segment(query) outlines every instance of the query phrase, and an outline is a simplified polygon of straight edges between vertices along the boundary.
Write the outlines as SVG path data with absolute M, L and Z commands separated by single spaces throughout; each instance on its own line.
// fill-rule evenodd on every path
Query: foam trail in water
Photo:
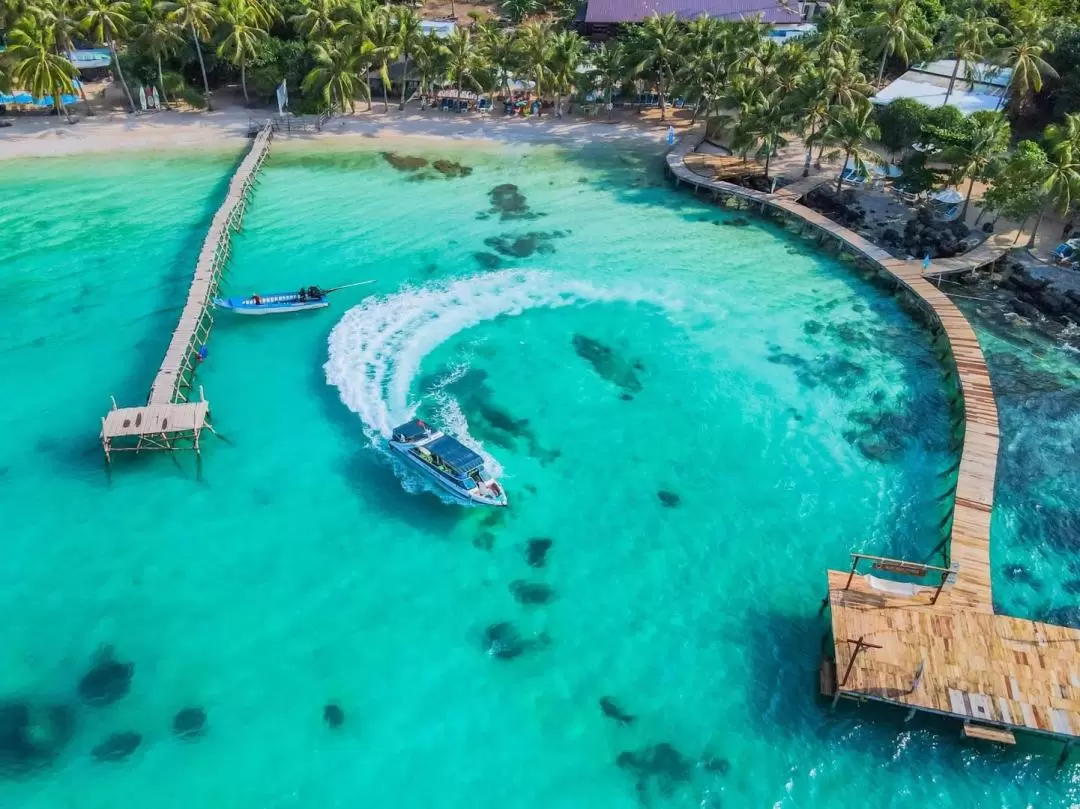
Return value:
M 413 417 L 419 404 L 408 399 L 411 384 L 424 358 L 452 336 L 483 322 L 537 308 L 549 308 L 597 302 L 622 301 L 633 302 L 650 300 L 644 293 L 610 290 L 585 282 L 565 279 L 551 272 L 503 270 L 448 282 L 404 289 L 391 295 L 370 297 L 346 313 L 329 335 L 329 359 L 324 366 L 328 383 L 338 388 L 343 403 L 360 416 L 367 436 L 377 445 L 391 434 L 393 427 Z M 441 426 L 486 456 L 480 444 L 467 434 L 467 424 L 461 410 L 444 395 L 441 410 L 450 423 Z

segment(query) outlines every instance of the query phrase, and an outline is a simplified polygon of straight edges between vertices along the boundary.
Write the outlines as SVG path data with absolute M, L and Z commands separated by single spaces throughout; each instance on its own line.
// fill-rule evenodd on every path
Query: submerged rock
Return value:
M 436 160 L 432 165 L 434 169 L 444 176 L 449 178 L 460 177 L 465 177 L 471 174 L 474 169 L 454 161 L 444 160 Z
M 118 701 L 129 692 L 134 670 L 134 664 L 119 662 L 112 657 L 112 648 L 107 648 L 102 651 L 96 664 L 83 676 L 78 685 L 78 693 L 81 699 L 88 704 L 102 706 Z
M 639 751 L 627 751 L 619 754 L 616 760 L 617 766 L 634 775 L 638 792 L 643 798 L 647 796 L 649 784 L 655 785 L 663 796 L 668 797 L 672 795 L 676 786 L 690 781 L 693 773 L 692 763 L 672 745 L 666 742 L 651 746 Z
M 547 603 L 555 599 L 555 590 L 548 585 L 541 583 L 528 582 L 524 580 L 515 580 L 510 583 L 509 589 L 514 598 L 520 603 L 530 605 Z
M 474 252 L 473 257 L 482 268 L 488 270 L 492 270 L 499 269 L 502 265 L 502 260 L 499 256 L 492 253 L 484 252 Z
M 345 714 L 342 708 L 335 703 L 329 703 L 324 707 L 323 714 L 323 718 L 327 725 L 332 729 L 336 729 L 341 727 L 345 720 Z
M 628 393 L 639 393 L 642 389 L 642 385 L 638 377 L 634 362 L 629 362 L 623 359 L 610 347 L 599 341 L 581 334 L 575 334 L 572 339 L 573 347 L 578 356 L 587 361 L 602 378 L 615 384 Z
M 486 627 L 484 634 L 484 648 L 488 654 L 499 659 L 512 659 L 520 656 L 526 652 L 543 645 L 547 645 L 548 641 L 547 636 L 541 635 L 534 639 L 524 638 L 511 622 L 499 622 Z
M 500 214 L 503 220 L 533 218 L 537 215 L 530 211 L 525 197 L 515 184 L 499 184 L 489 192 L 493 212 Z
M 664 507 L 673 508 L 679 506 L 681 499 L 679 495 L 673 492 L 666 490 L 658 490 L 657 495 L 659 500 Z
M 534 567 L 544 567 L 546 563 L 546 556 L 553 544 L 553 540 L 545 537 L 539 537 L 528 540 L 525 550 L 525 557 L 528 565 Z
M 172 724 L 172 731 L 178 737 L 185 740 L 192 740 L 204 735 L 206 728 L 206 714 L 203 709 L 196 707 L 189 707 L 181 710 L 174 716 Z
M 514 258 L 526 258 L 536 253 L 546 254 L 554 252 L 552 240 L 565 235 L 562 231 L 544 232 L 531 231 L 527 233 L 515 236 L 499 236 L 486 238 L 484 244 L 502 255 Z
M 123 760 L 130 756 L 141 744 L 142 738 L 140 734 L 130 731 L 113 734 L 92 749 L 91 754 L 94 759 L 99 762 L 114 762 Z
M 635 716 L 627 713 L 620 708 L 613 698 L 605 696 L 599 700 L 599 705 L 604 716 L 610 718 L 623 725 L 627 725 L 635 722 Z
M 74 711 L 66 705 L 38 704 L 26 701 L 0 702 L 0 776 L 7 773 L 18 774 L 49 764 L 69 741 L 74 731 Z
M 472 545 L 477 548 L 482 550 L 489 551 L 494 547 L 495 541 L 495 534 L 489 531 L 481 531 L 472 541 Z
M 401 155 L 391 152 L 382 152 L 381 154 L 385 161 L 397 170 L 409 172 L 416 171 L 424 168 L 428 165 L 428 161 L 424 158 L 420 157 Z
M 721 775 L 727 775 L 730 771 L 730 762 L 725 758 L 715 756 L 710 754 L 705 756 L 701 762 L 702 767 L 709 772 Z

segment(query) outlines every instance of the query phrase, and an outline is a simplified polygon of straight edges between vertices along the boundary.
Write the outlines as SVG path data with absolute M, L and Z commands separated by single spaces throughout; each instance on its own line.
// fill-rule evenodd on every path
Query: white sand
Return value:
M 58 156 L 98 152 L 166 150 L 176 148 L 229 146 L 246 138 L 251 120 L 265 120 L 268 113 L 232 108 L 210 113 L 163 111 L 136 116 L 114 113 L 82 118 L 72 126 L 52 116 L 16 118 L 14 126 L 0 129 L 0 159 Z M 457 114 L 434 111 L 421 112 L 414 106 L 400 114 L 393 106 L 389 113 L 361 112 L 331 120 L 320 134 L 292 135 L 292 139 L 331 140 L 346 136 L 377 138 L 425 137 L 463 141 L 542 142 L 574 145 L 625 140 L 663 144 L 666 129 L 641 119 L 611 123 L 568 118 L 510 119 L 498 114 Z

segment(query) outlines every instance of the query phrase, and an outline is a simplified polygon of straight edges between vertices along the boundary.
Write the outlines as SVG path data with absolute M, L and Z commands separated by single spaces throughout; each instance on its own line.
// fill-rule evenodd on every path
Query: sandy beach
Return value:
M 82 118 L 76 125 L 68 125 L 54 117 L 18 118 L 12 127 L 0 129 L 0 159 L 58 156 L 119 151 L 156 151 L 176 148 L 217 147 L 246 138 L 253 123 L 267 118 L 271 112 L 228 108 L 212 112 L 164 111 L 135 116 L 115 112 Z M 513 120 L 493 113 L 460 115 L 429 110 L 422 113 L 415 107 L 402 112 L 361 111 L 329 120 L 321 133 L 289 136 L 293 138 L 334 140 L 343 136 L 380 137 L 425 137 L 463 141 L 558 143 L 573 145 L 630 140 L 663 143 L 667 124 L 660 124 L 655 115 L 631 116 L 614 122 L 548 117 Z

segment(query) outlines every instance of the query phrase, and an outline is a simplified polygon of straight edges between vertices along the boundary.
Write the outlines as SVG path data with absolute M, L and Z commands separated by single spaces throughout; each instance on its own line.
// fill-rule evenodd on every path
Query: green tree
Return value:
M 123 0 L 87 0 L 82 7 L 80 16 L 82 24 L 88 35 L 97 42 L 107 45 L 109 49 L 128 102 L 131 113 L 135 113 L 136 109 L 132 94 L 124 76 L 118 56 L 114 37 L 123 35 L 130 23 L 127 11 L 128 4 Z
M 826 63 L 825 68 L 826 80 L 831 91 L 832 104 L 852 107 L 861 105 L 869 95 L 871 89 L 865 75 L 861 70 L 861 55 L 857 50 L 837 51 Z
M 880 159 L 865 145 L 880 138 L 880 131 L 874 120 L 872 106 L 867 100 L 860 104 L 852 106 L 843 105 L 835 107 L 825 134 L 825 142 L 838 148 L 833 154 L 837 156 L 843 153 L 844 159 L 837 181 L 837 194 L 842 188 L 843 172 L 849 161 L 854 161 L 856 171 L 864 175 L 868 174 L 866 161 Z
M 814 147 L 819 146 L 817 168 L 821 169 L 820 162 L 823 149 L 822 136 L 830 119 L 832 92 L 825 71 L 815 66 L 804 71 L 796 88 L 792 101 L 795 113 L 795 122 L 797 131 L 802 137 L 806 146 L 803 176 L 808 176 Z
M 313 42 L 324 41 L 335 36 L 342 23 L 342 17 L 346 10 L 344 0 L 299 0 L 300 11 L 296 14 L 289 17 L 289 21 L 303 37 Z
M 446 74 L 446 65 L 447 51 L 441 39 L 434 32 L 424 35 L 417 44 L 413 56 L 414 62 L 419 73 L 420 82 L 421 104 L 422 109 L 426 103 L 426 93 L 428 88 L 437 76 L 442 76 Z
M 399 40 L 389 18 L 389 14 L 385 10 L 381 9 L 372 16 L 366 35 L 366 40 L 372 47 L 372 53 L 382 88 L 382 93 L 384 105 L 384 112 L 388 112 L 388 90 L 391 84 L 389 72 L 389 65 L 398 59 L 399 53 Z
M 68 122 L 72 121 L 70 113 L 63 101 L 63 95 L 74 93 L 75 68 L 69 60 L 56 52 L 56 43 L 51 32 L 24 19 L 23 23 L 10 32 L 6 57 L 11 59 L 14 66 L 12 73 L 13 79 L 37 98 L 52 97 L 53 105 L 58 115 L 63 114 Z
M 1054 45 L 1043 33 L 1047 27 L 1046 18 L 1037 10 L 1025 10 L 1010 33 L 1007 46 L 999 55 L 999 59 L 1011 69 L 1010 79 L 1002 97 L 1003 101 L 1011 96 L 1016 100 L 1016 108 L 1020 110 L 1031 95 L 1042 91 L 1044 78 L 1060 79 L 1057 71 L 1042 57 L 1053 50 Z
M 319 91 L 328 106 L 336 106 L 343 111 L 347 108 L 355 112 L 355 100 L 358 89 L 366 96 L 370 105 L 370 91 L 366 78 L 367 71 L 371 63 L 370 50 L 365 54 L 362 46 L 358 49 L 346 43 L 331 40 L 315 43 L 314 48 L 315 66 L 304 79 L 301 89 L 305 93 Z
M 630 66 L 625 46 L 617 42 L 613 44 L 602 43 L 598 49 L 594 51 L 589 61 L 591 66 L 591 76 L 595 86 L 603 93 L 606 100 L 605 104 L 608 121 L 612 118 L 613 96 L 614 88 L 622 84 L 627 78 Z
M 922 136 L 923 128 L 928 119 L 929 108 L 917 100 L 908 98 L 900 98 L 876 109 L 876 116 L 881 134 L 880 143 L 893 154 L 901 152 L 919 142 Z
M 462 27 L 457 27 L 446 40 L 445 49 L 445 62 L 446 76 L 457 92 L 459 99 L 463 88 L 468 87 L 475 89 L 480 87 L 478 76 L 482 66 L 475 43 L 472 38 L 470 30 Z
M 969 7 L 962 16 L 953 17 L 947 25 L 945 37 L 955 57 L 955 63 L 950 79 L 944 103 L 946 104 L 953 91 L 961 63 L 965 65 L 965 70 L 970 70 L 971 66 L 980 61 L 993 48 L 995 35 L 1000 32 L 1001 26 L 994 20 L 975 7 Z
M 398 51 L 404 59 L 401 93 L 399 104 L 399 110 L 405 110 L 406 90 L 408 79 L 410 58 L 414 55 L 421 41 L 423 34 L 420 17 L 413 8 L 406 6 L 396 6 L 393 13 L 392 26 L 397 42 Z
M 761 97 L 756 102 L 746 106 L 740 112 L 740 118 L 734 129 L 732 143 L 733 149 L 745 155 L 752 151 L 759 160 L 763 160 L 765 178 L 769 178 L 772 157 L 779 149 L 787 144 L 784 134 L 792 126 L 785 98 L 781 90 L 777 89 Z
M 163 0 L 155 6 L 167 14 L 167 19 L 189 32 L 194 43 L 203 81 L 205 99 L 208 111 L 212 111 L 211 95 L 200 40 L 210 40 L 211 28 L 217 21 L 216 9 L 209 0 Z
M 1011 133 L 1008 121 L 1002 113 L 989 111 L 976 111 L 967 120 L 967 132 L 962 142 L 956 145 L 948 156 L 949 161 L 954 167 L 954 178 L 958 181 L 965 177 L 970 178 L 961 215 L 962 222 L 966 217 L 975 180 L 985 178 L 986 171 L 993 161 L 1002 156 L 1008 147 Z
M 240 68 L 242 90 L 246 103 L 250 105 L 247 83 L 247 65 L 256 58 L 259 46 L 268 40 L 269 36 L 265 28 L 266 20 L 260 8 L 249 0 L 222 0 L 220 8 L 220 17 L 225 26 L 226 35 L 217 48 L 217 54 Z
M 54 0 L 40 5 L 30 5 L 25 7 L 23 13 L 35 20 L 37 25 L 47 29 L 55 44 L 57 52 L 62 56 L 75 49 L 75 39 L 81 39 L 81 10 L 75 0 Z M 88 117 L 94 114 L 81 82 L 76 86 L 85 105 Z M 0 31 L 4 27 L 0 25 Z
M 553 33 L 550 23 L 543 21 L 531 21 L 524 24 L 519 30 L 520 55 L 522 69 L 534 80 L 537 99 L 543 104 L 543 91 L 550 77 L 550 65 Z
M 170 22 L 162 11 L 156 7 L 155 0 L 140 0 L 134 8 L 136 16 L 136 45 L 156 60 L 158 83 L 163 103 L 168 108 L 168 96 L 164 80 L 163 59 L 173 56 L 184 40 L 176 24 Z
M 874 11 L 862 33 L 871 46 L 870 54 L 880 53 L 880 61 L 876 84 L 881 85 L 888 57 L 898 56 L 906 66 L 921 54 L 929 51 L 933 44 L 927 32 L 925 20 L 915 0 L 876 0 Z
M 654 14 L 648 18 L 636 29 L 631 41 L 631 48 L 636 63 L 634 72 L 655 82 L 658 90 L 661 113 L 661 121 L 666 121 L 666 88 L 670 87 L 674 79 L 674 69 L 681 55 L 683 31 L 674 13 L 663 15 Z
M 531 15 L 536 14 L 543 10 L 543 5 L 537 0 L 503 0 L 500 5 L 502 12 L 508 16 L 513 23 L 519 24 L 527 17 Z
M 498 24 L 485 23 L 477 26 L 478 46 L 481 56 L 494 72 L 496 81 L 504 89 L 507 100 L 512 95 L 509 83 L 520 61 L 519 43 L 516 31 L 512 29 L 507 30 Z
M 578 68 L 582 62 L 586 43 L 575 31 L 562 31 L 553 37 L 552 42 L 549 72 L 556 103 L 556 116 L 561 118 L 563 98 L 573 92 L 575 84 L 579 77 Z
M 983 209 L 1002 215 L 1020 224 L 1022 229 L 1031 217 L 1037 215 L 1044 205 L 1043 185 L 1049 170 L 1047 155 L 1040 145 L 1030 140 L 1019 141 L 1013 152 L 997 163 L 983 200 Z

